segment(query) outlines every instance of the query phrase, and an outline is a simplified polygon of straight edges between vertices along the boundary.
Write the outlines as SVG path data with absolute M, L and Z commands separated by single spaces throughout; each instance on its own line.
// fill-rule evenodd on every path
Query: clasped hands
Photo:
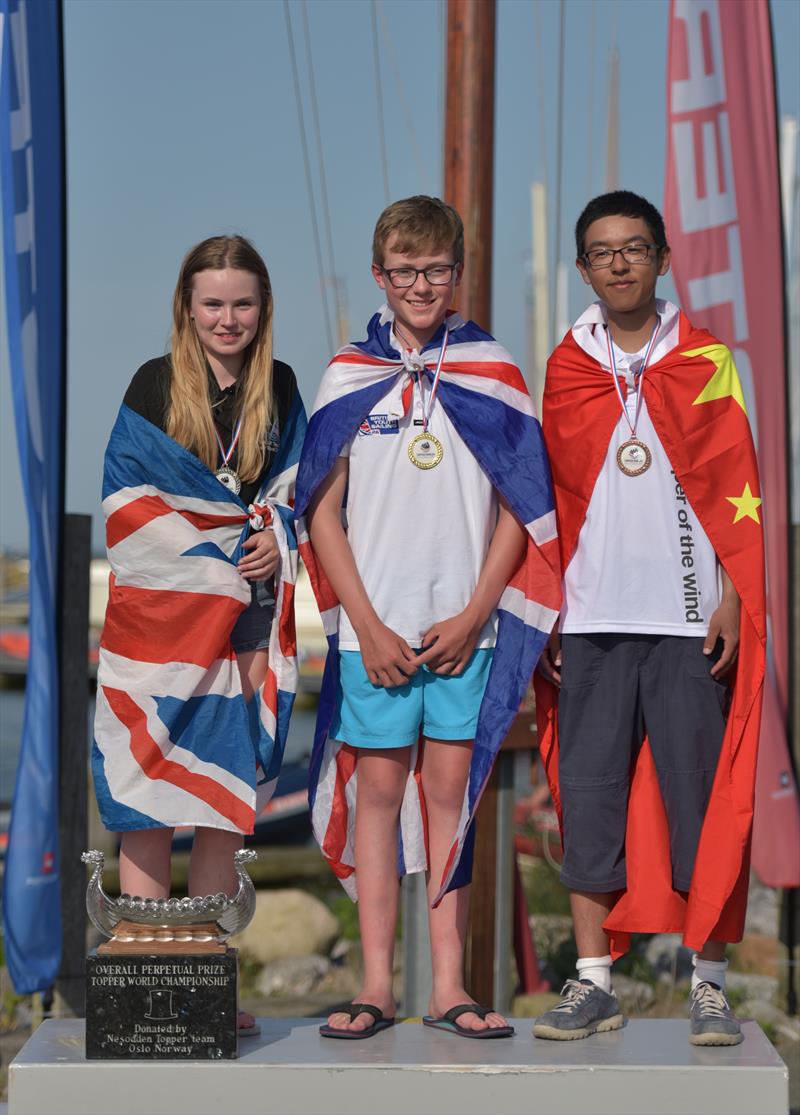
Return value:
M 237 567 L 242 577 L 251 582 L 266 581 L 273 576 L 280 562 L 280 553 L 274 531 L 268 527 L 250 535 L 241 547 L 248 552 L 239 561 Z
M 476 619 L 466 611 L 433 625 L 423 636 L 421 653 L 413 650 L 404 639 L 390 628 L 378 621 L 359 632 L 359 642 L 363 665 L 371 683 L 387 688 L 402 686 L 422 667 L 426 666 L 435 674 L 453 676 L 461 674 L 472 656 L 482 625 L 477 623 Z

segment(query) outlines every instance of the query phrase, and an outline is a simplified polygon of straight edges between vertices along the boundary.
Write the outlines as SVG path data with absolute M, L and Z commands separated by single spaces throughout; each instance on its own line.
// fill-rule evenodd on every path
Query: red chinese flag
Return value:
M 788 535 L 784 297 L 778 157 L 771 28 L 768 1 L 671 0 L 668 77 L 668 150 L 665 213 L 675 281 L 684 309 L 695 324 L 706 327 L 733 349 L 756 445 L 762 488 L 767 567 L 768 658 L 757 778 L 752 860 L 761 881 L 773 886 L 800 886 L 800 807 L 787 744 L 789 674 Z

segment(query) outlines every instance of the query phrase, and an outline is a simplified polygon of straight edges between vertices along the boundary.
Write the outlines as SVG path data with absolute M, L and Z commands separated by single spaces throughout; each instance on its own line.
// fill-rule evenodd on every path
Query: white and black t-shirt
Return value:
M 564 577 L 564 602 L 559 629 L 566 633 L 618 632 L 705 636 L 711 615 L 720 602 L 719 570 L 715 552 L 675 475 L 650 419 L 643 398 L 635 435 L 648 446 L 652 455 L 651 468 L 637 477 L 626 476 L 616 464 L 617 449 L 631 437 L 631 429 L 621 411 L 592 494 L 577 545 Z M 572 328 L 576 342 L 610 371 L 602 305 L 596 302 Z M 650 364 L 654 364 L 676 345 L 678 337 L 678 309 L 670 303 L 658 301 L 660 328 Z M 631 423 L 635 422 L 635 379 L 642 366 L 647 346 L 633 355 L 614 348 L 618 374 L 625 374 L 628 389 L 626 407 Z
M 399 376 L 391 390 L 378 402 L 341 455 L 350 457 L 346 511 L 348 540 L 364 587 L 379 619 L 417 649 L 431 625 L 462 612 L 472 597 L 496 527 L 498 510 L 497 498 L 490 481 L 453 426 L 440 403 L 435 401 L 427 428 L 443 445 L 442 463 L 423 471 L 410 461 L 407 449 L 413 437 L 422 431 L 422 407 L 416 385 L 407 415 L 403 415 L 403 376 Z M 339 645 L 341 650 L 359 650 L 358 638 L 343 608 L 339 609 Z M 496 613 L 482 631 L 477 648 L 495 646 Z M 423 376 L 426 406 L 431 383 Z M 412 364 L 417 354 L 406 354 L 406 362 Z

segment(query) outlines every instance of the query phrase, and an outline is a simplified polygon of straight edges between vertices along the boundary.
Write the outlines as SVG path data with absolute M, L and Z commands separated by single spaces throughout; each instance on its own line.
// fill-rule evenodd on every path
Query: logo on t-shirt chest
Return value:
M 358 431 L 358 436 L 363 437 L 378 434 L 382 435 L 389 434 L 399 434 L 399 419 L 387 414 L 374 414 L 368 416 L 361 424 Z

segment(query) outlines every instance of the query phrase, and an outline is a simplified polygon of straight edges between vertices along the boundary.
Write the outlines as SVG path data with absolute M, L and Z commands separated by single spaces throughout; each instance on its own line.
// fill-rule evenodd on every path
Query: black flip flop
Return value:
M 509 1025 L 495 1028 L 490 1027 L 484 1030 L 475 1030 L 459 1025 L 457 1019 L 465 1013 L 474 1013 L 483 1020 L 493 1010 L 476 1003 L 465 1003 L 454 1006 L 439 1018 L 428 1016 L 423 1016 L 423 1024 L 430 1027 L 439 1029 L 465 1037 L 482 1040 L 509 1037 L 513 1036 L 515 1032 L 514 1027 Z
M 395 1024 L 395 1018 L 387 1019 L 379 1008 L 370 1003 L 347 1003 L 333 1009 L 331 1013 L 343 1012 L 349 1014 L 351 1023 L 361 1013 L 368 1013 L 374 1020 L 370 1026 L 363 1030 L 359 1031 L 339 1029 L 326 1024 L 319 1028 L 320 1035 L 324 1037 L 348 1040 L 358 1040 L 371 1037 Z

